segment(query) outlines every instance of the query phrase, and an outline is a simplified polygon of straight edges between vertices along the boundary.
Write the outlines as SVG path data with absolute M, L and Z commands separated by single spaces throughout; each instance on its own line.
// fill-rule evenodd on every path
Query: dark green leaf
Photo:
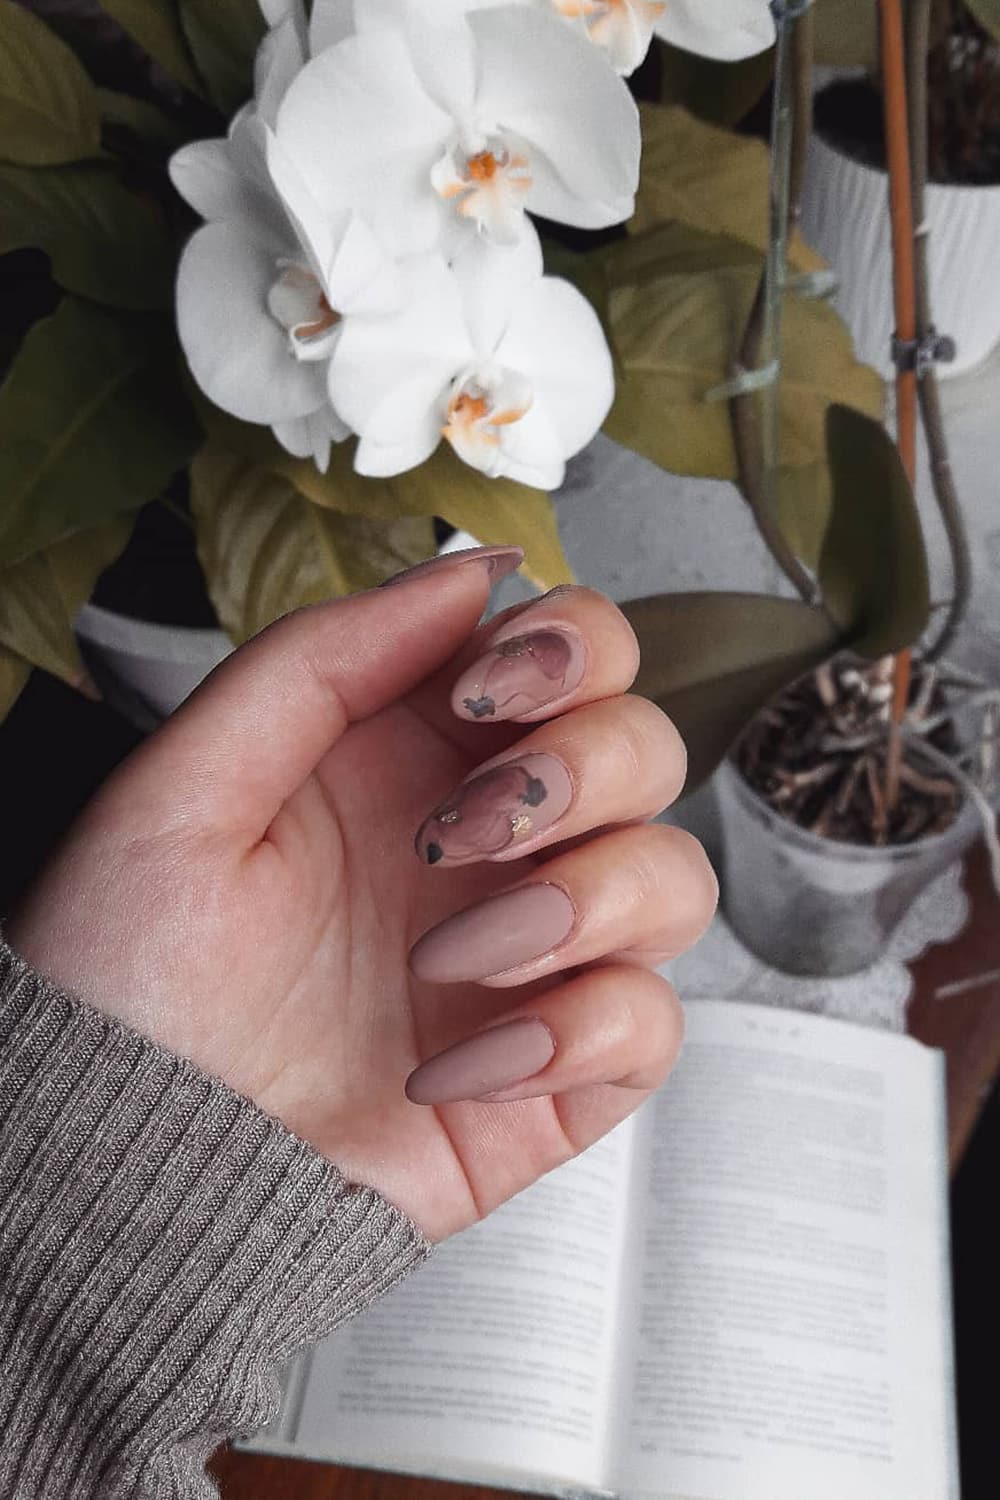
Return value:
M 863 655 L 876 657 L 908 647 L 916 641 L 927 624 L 929 612 L 928 569 L 922 529 L 913 492 L 892 439 L 881 424 L 845 407 L 833 406 L 827 416 L 828 449 L 832 483 L 831 517 L 819 561 L 819 579 L 826 609 L 851 638 L 852 647 Z
M 703 234 L 682 224 L 671 224 L 613 246 L 602 253 L 606 280 L 605 323 L 610 332 L 618 379 L 615 403 L 604 427 L 610 436 L 675 473 L 735 479 L 737 468 L 727 402 L 705 400 L 710 392 L 728 378 L 759 280 L 761 259 L 739 241 Z M 788 295 L 785 306 L 783 370 L 779 389 L 780 463 L 792 466 L 810 465 L 825 459 L 825 413 L 831 402 L 842 402 L 879 416 L 884 402 L 884 388 L 876 373 L 855 360 L 849 334 L 835 311 L 825 303 Z
M 873 73 L 877 69 L 879 57 L 878 6 L 871 0 L 815 0 L 814 8 L 815 24 L 815 57 L 818 64 L 835 67 L 862 67 Z
M 390 479 L 373 479 L 358 475 L 353 468 L 354 443 L 349 441 L 333 447 L 328 473 L 321 475 L 311 461 L 296 459 L 282 450 L 266 429 L 237 422 L 205 404 L 200 409 L 205 430 L 226 450 L 251 459 L 272 473 L 282 475 L 313 503 L 342 513 L 389 518 L 404 516 L 439 516 L 476 537 L 483 544 L 514 542 L 525 548 L 524 573 L 543 589 L 574 580 L 562 549 L 551 500 L 544 492 L 503 479 L 490 479 L 460 461 L 444 442 L 430 459 L 420 467 Z
M 0 649 L 77 686 L 85 674 L 72 626 L 80 607 L 89 598 L 99 574 L 121 553 L 131 531 L 131 519 L 122 516 L 58 543 L 0 572 Z
M 772 49 L 737 62 L 722 62 L 702 57 L 657 39 L 661 71 L 661 99 L 664 104 L 680 105 L 707 122 L 724 126 L 736 125 L 764 95 L 773 77 L 774 53 Z
M 50 259 L 53 277 L 64 288 L 113 307 L 146 310 L 171 306 L 174 256 L 157 208 L 126 189 L 110 170 L 100 165 L 81 164 L 42 171 L 13 166 L 0 166 L 0 253 L 29 246 L 42 249 Z
M 212 99 L 228 115 L 248 100 L 253 90 L 253 65 L 256 48 L 266 28 L 257 0 L 180 0 L 183 28 L 200 73 L 206 79 Z
M 26 684 L 31 671 L 31 664 L 16 654 L 0 646 L 0 723 L 4 719 Z
M 102 120 L 111 127 L 125 129 L 140 140 L 164 152 L 182 144 L 185 138 L 183 130 L 154 105 L 127 94 L 108 89 L 97 88 L 97 97 Z
M 1000 0 L 964 0 L 967 6 L 981 26 L 996 40 L 1000 40 Z
M 747 594 L 701 592 L 657 596 L 630 602 L 622 607 L 638 638 L 643 657 L 634 690 L 653 700 L 672 718 L 686 741 L 689 758 L 687 792 L 693 791 L 712 773 L 746 724 L 775 693 L 830 656 L 838 644 L 837 632 L 823 611 L 794 600 Z
M 8 566 L 68 536 L 142 505 L 159 494 L 170 475 L 186 464 L 198 442 L 197 428 L 181 384 L 173 335 L 167 323 L 138 313 L 125 318 L 67 296 L 53 315 L 34 325 L 26 337 L 0 391 L 0 566 Z
M 174 0 L 100 0 L 101 5 L 172 78 L 193 93 L 203 94 L 205 90 L 192 63 L 178 17 Z
M 285 478 L 209 444 L 197 455 L 192 466 L 192 509 L 197 530 L 199 554 L 218 617 L 236 643 L 249 638 L 279 616 L 303 605 L 373 587 L 395 573 L 434 554 L 433 522 L 427 517 L 386 519 L 340 513 L 311 503 Z
M 780 468 L 777 473 L 776 517 L 779 528 L 794 553 L 815 573 L 830 514 L 830 475 L 825 459 L 814 463 L 794 468 Z
M 39 167 L 79 160 L 100 155 L 99 117 L 94 87 L 71 50 L 35 15 L 8 0 L 0 0 L 0 159 Z

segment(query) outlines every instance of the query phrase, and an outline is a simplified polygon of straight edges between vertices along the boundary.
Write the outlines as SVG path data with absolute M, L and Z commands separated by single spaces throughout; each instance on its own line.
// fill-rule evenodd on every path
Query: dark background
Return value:
M 8 911 L 79 808 L 119 760 L 138 742 L 139 733 L 104 705 L 88 701 L 37 671 L 0 731 L 0 918 Z M 1000 1092 L 995 1088 L 952 1187 L 953 1261 L 963 1500 L 997 1500 L 1000 1495 L 1000 1374 L 996 1365 L 1000 1348 L 1000 1169 Z

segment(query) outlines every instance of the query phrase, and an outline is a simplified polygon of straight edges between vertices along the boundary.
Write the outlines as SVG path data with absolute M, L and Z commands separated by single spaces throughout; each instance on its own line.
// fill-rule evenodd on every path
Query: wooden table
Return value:
M 950 1156 L 953 1170 L 962 1156 L 985 1095 L 1000 1073 L 1000 908 L 993 893 L 984 849 L 980 845 L 968 862 L 966 884 L 972 907 L 967 926 L 955 941 L 930 949 L 913 967 L 916 992 L 909 1011 L 910 1031 L 929 1045 L 944 1049 L 947 1057 Z M 305 1462 L 222 1450 L 213 1461 L 212 1471 L 220 1483 L 223 1500 L 459 1500 L 464 1494 L 482 1500 L 509 1500 L 509 1492 Z

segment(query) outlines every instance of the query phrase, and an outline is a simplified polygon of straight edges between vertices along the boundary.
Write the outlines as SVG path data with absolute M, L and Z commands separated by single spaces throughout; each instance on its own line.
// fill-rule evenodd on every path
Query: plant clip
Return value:
M 796 20 L 812 7 L 814 0 L 770 0 L 770 8 L 775 24 L 779 26 L 785 22 Z
M 899 374 L 915 372 L 919 380 L 938 362 L 945 363 L 951 362 L 956 357 L 956 343 L 950 336 L 938 334 L 932 326 L 922 339 L 902 340 L 894 333 L 891 344 L 891 358 Z
M 786 275 L 784 282 L 784 289 L 806 299 L 821 300 L 832 296 L 839 290 L 840 282 L 837 273 L 829 269 L 796 272 Z
M 765 388 L 775 383 L 780 373 L 780 364 L 778 360 L 773 360 L 758 369 L 749 369 L 742 366 L 737 367 L 732 377 L 707 392 L 704 399 L 710 403 L 718 402 Z

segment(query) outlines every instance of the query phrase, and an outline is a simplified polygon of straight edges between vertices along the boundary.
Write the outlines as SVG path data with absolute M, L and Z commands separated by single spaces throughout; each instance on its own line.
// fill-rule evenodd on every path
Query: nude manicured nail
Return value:
M 406 1093 L 411 1102 L 428 1105 L 475 1099 L 510 1088 L 535 1076 L 550 1062 L 555 1052 L 555 1039 L 546 1024 L 537 1018 L 523 1018 L 502 1024 L 458 1043 L 417 1068 L 406 1081 Z
M 416 837 L 417 854 L 428 864 L 462 864 L 482 860 L 530 840 L 553 825 L 569 808 L 573 795 L 572 782 L 563 763 L 551 755 L 533 754 L 495 766 L 457 788 L 424 822 Z
M 446 553 L 424 561 L 384 581 L 381 586 L 385 587 L 419 578 L 431 573 L 443 572 L 463 565 L 476 564 L 487 567 L 491 583 L 495 583 L 518 568 L 524 557 L 523 549 L 518 545 L 473 548 Z
M 417 978 L 438 984 L 480 979 L 499 974 L 547 953 L 564 940 L 574 925 L 575 911 L 569 896 L 558 886 L 542 882 L 535 882 L 497 896 L 448 919 L 422 937 L 410 953 L 410 968 Z
M 586 664 L 583 642 L 573 633 L 552 629 L 517 636 L 501 641 L 463 673 L 453 688 L 452 705 L 455 713 L 464 718 L 503 720 L 526 714 L 563 699 L 581 683 Z

